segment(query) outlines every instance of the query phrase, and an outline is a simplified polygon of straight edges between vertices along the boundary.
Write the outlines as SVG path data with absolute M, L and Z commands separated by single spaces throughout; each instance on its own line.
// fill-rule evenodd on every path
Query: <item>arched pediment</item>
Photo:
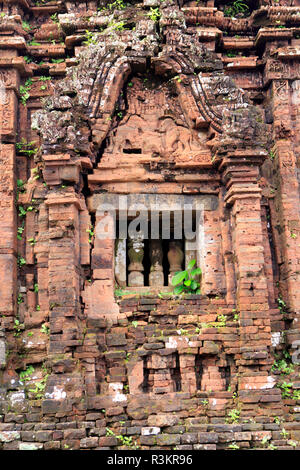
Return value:
M 207 133 L 207 144 L 215 151 L 217 147 L 234 139 L 236 146 L 239 141 L 243 145 L 244 140 L 252 145 L 254 141 L 259 143 L 263 134 L 259 108 L 251 105 L 246 93 L 235 85 L 232 79 L 223 73 L 221 63 L 216 53 L 209 51 L 201 44 L 181 34 L 177 42 L 175 32 L 172 41 L 162 46 L 161 53 L 144 47 L 143 52 L 138 55 L 126 50 L 126 46 L 121 43 L 108 49 L 103 42 L 83 49 L 76 66 L 70 67 L 66 78 L 59 82 L 43 111 L 39 111 L 35 117 L 34 124 L 43 137 L 43 149 L 45 154 L 70 153 L 72 161 L 89 166 L 86 156 L 95 164 L 97 153 L 112 129 L 122 124 L 118 107 L 132 77 L 152 76 L 165 83 L 176 97 L 177 115 L 182 117 L 176 132 L 182 135 L 176 139 L 186 143 L 194 164 L 198 164 L 194 147 L 194 137 L 205 129 Z M 160 126 L 166 117 L 161 116 Z M 206 167 L 211 157 L 205 159 Z

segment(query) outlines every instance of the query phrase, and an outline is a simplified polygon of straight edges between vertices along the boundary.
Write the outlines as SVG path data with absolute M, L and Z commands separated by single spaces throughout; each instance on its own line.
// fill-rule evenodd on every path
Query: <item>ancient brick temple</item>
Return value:
M 175 0 L 96 1 L 0 0 L 0 449 L 179 449 L 300 449 L 300 285 L 300 0 L 198 1 Z M 152 235 L 150 215 L 146 222 L 150 235 L 99 238 L 96 230 L 106 219 L 108 232 L 124 224 L 124 212 L 120 207 L 113 218 L 106 204 L 118 201 L 145 206 L 156 202 L 159 222 L 178 206 L 201 207 L 201 219 L 192 220 L 201 233 L 198 242 L 174 236 L 175 224 L 167 237 Z M 171 283 L 174 273 L 184 269 L 192 259 L 201 270 L 199 294 L 174 295 Z

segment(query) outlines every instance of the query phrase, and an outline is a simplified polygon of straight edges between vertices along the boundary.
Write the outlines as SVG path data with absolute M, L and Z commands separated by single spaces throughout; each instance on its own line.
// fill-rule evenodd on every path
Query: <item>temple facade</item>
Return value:
M 300 324 L 300 0 L 202 1 L 169 0 L 61 1 L 3 0 L 0 9 L 0 450 L 152 449 L 206 450 L 267 448 L 287 450 L 300 449 Z M 184 291 L 174 290 L 174 276 L 187 269 Z M 192 266 L 196 274 L 187 279 Z

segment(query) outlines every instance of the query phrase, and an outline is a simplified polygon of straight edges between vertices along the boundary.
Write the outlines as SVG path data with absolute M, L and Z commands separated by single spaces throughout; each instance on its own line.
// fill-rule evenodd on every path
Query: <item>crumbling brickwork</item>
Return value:
M 273 448 L 291 450 L 300 448 L 300 388 L 298 358 L 300 299 L 300 152 L 300 14 L 299 0 L 226 2 L 221 0 L 194 1 L 176 0 L 90 1 L 0 0 L 0 445 L 0 449 L 177 449 L 181 450 Z M 198 248 L 193 250 L 187 240 L 158 243 L 97 237 L 97 227 L 104 221 L 106 202 L 121 197 L 140 202 L 163 201 L 162 212 L 178 203 L 202 205 L 201 238 Z M 173 274 L 194 258 L 201 269 L 201 294 L 174 295 L 170 282 Z M 121 211 L 115 223 L 122 223 Z

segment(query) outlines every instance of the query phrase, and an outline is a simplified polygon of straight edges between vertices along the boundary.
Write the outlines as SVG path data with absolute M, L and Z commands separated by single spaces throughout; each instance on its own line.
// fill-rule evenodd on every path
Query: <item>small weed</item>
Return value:
M 231 444 L 227 447 L 230 449 L 234 450 L 238 450 L 239 448 L 239 447 L 235 442 Z
M 156 23 L 157 22 L 158 22 L 161 16 L 161 14 L 158 7 L 154 8 L 152 7 L 151 6 L 150 11 L 148 14 L 149 18 Z
M 111 436 L 116 438 L 120 441 L 121 445 L 128 447 L 132 449 L 139 449 L 139 446 L 138 446 L 136 441 L 133 441 L 133 439 L 130 435 L 130 437 L 121 435 L 116 435 L 111 429 L 107 428 L 106 429 L 106 436 Z
M 30 97 L 30 90 L 33 83 L 34 82 L 30 79 L 27 79 L 24 85 L 21 85 L 20 88 L 21 102 L 25 107 L 27 102 L 27 101 Z
M 89 233 L 89 243 L 91 244 L 93 240 L 94 234 L 95 234 L 94 231 L 94 227 L 91 225 L 89 229 L 86 229 L 86 232 Z
M 18 258 L 17 263 L 20 268 L 27 264 L 26 260 L 22 257 L 19 254 Z
M 19 337 L 21 333 L 24 328 L 24 324 L 21 324 L 19 320 L 20 319 L 15 319 L 14 324 L 14 325 L 13 329 L 15 330 L 14 337 Z
M 93 31 L 86 30 L 85 33 L 85 37 L 84 35 L 85 40 L 83 42 L 84 45 L 88 46 L 92 45 L 96 45 L 98 43 L 98 39 L 99 33 L 91 32 Z
M 281 432 L 280 433 L 281 436 L 285 439 L 288 437 L 289 433 L 283 428 Z
M 24 154 L 29 157 L 35 155 L 38 149 L 36 148 L 35 147 L 35 141 L 27 142 L 26 139 L 22 138 L 21 141 L 16 143 L 16 148 L 20 154 Z
M 227 17 L 235 17 L 239 16 L 243 17 L 248 16 L 249 12 L 249 7 L 245 1 L 241 0 L 235 0 L 229 3 L 231 4 L 225 8 L 224 9 L 224 16 Z
M 29 389 L 29 392 L 33 393 L 36 399 L 40 399 L 43 398 L 46 385 L 47 379 L 49 375 L 48 373 L 38 382 L 34 383 L 34 388 Z
M 24 30 L 28 32 L 29 31 L 32 29 L 29 23 L 25 21 L 22 21 L 22 26 Z
M 233 409 L 228 412 L 228 417 L 226 418 L 226 422 L 229 423 L 238 423 L 239 421 L 240 415 L 240 411 L 237 409 Z
M 29 365 L 26 369 L 25 371 L 20 372 L 19 376 L 21 381 L 26 381 L 30 380 L 32 375 L 35 370 L 33 366 L 31 365 Z
M 297 442 L 293 441 L 294 440 L 290 440 L 286 443 L 289 445 L 295 448 L 296 446 L 297 448 Z
M 43 324 L 40 330 L 42 334 L 43 333 L 47 335 L 49 335 L 50 334 L 50 330 L 48 326 L 45 325 L 47 324 Z

